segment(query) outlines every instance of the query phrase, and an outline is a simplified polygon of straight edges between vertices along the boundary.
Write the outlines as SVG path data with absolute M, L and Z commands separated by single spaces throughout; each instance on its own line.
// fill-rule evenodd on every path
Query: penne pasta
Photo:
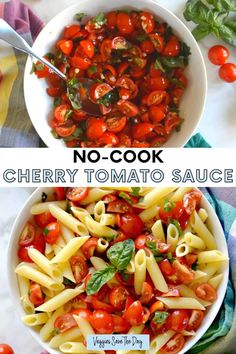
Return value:
M 151 229 L 153 235 L 155 239 L 159 240 L 163 242 L 167 241 L 165 240 L 165 236 L 163 228 L 162 222 L 161 220 L 157 220 L 153 225 Z
M 51 299 L 39 306 L 35 309 L 36 311 L 47 312 L 52 312 L 54 311 L 65 304 L 71 300 L 75 297 L 84 292 L 84 285 L 80 285 L 74 289 L 66 289 L 61 292 Z
M 167 243 L 171 245 L 170 251 L 173 252 L 175 250 L 178 243 L 179 237 L 179 232 L 177 228 L 174 224 L 169 224 L 167 228 Z
M 53 336 L 53 332 L 55 328 L 54 327 L 54 323 L 57 318 L 64 313 L 64 311 L 63 307 L 61 307 L 57 309 L 47 321 L 44 325 L 40 330 L 40 338 L 44 341 L 46 341 Z
M 178 188 L 174 187 L 163 187 L 161 188 L 153 188 L 150 192 L 145 195 L 141 203 L 138 204 L 140 208 L 148 208 L 156 204 L 160 203 L 161 200 L 165 197 L 172 192 Z
M 76 282 L 72 271 L 71 266 L 69 261 L 66 262 L 58 264 L 58 266 L 64 278 L 68 279 L 72 282 L 74 283 Z
M 70 259 L 79 249 L 90 237 L 91 236 L 82 236 L 80 237 L 76 237 L 72 239 L 67 243 L 65 247 L 61 249 L 59 253 L 52 259 L 51 259 L 50 263 L 64 263 Z
M 142 249 L 140 249 L 136 254 L 134 258 L 134 265 L 135 269 L 134 276 L 134 285 L 135 293 L 138 295 L 140 295 L 142 290 L 143 284 L 146 278 L 146 255 L 144 250 Z
M 104 202 L 100 200 L 101 201 L 99 201 L 95 204 L 94 211 L 94 217 L 97 222 L 100 222 L 102 215 L 104 215 L 106 211 Z
M 83 343 L 73 342 L 66 342 L 62 344 L 61 344 L 59 348 L 62 353 L 83 354 L 105 354 L 105 352 L 101 350 L 98 351 L 94 350 L 87 350 L 84 344 Z
M 198 256 L 198 262 L 199 266 L 201 264 L 215 262 L 224 261 L 229 259 L 220 251 L 218 250 L 212 250 L 210 251 L 204 251 L 199 253 Z
M 115 224 L 115 215 L 113 214 L 105 214 L 105 213 L 101 215 L 100 224 L 103 225 L 110 226 L 114 226 Z
M 208 282 L 208 283 L 216 289 L 217 289 L 221 282 L 222 282 L 223 278 L 223 274 L 219 274 L 211 278 Z
M 147 249 L 146 250 L 146 264 L 147 270 L 154 284 L 156 289 L 164 293 L 167 292 L 168 292 L 168 287 L 164 278 L 157 263 L 154 258 L 153 254 Z
M 109 246 L 109 242 L 106 240 L 102 238 L 99 238 L 98 241 L 97 246 L 96 248 L 97 252 L 102 253 L 106 251 L 106 250 Z
M 174 336 L 175 332 L 171 330 L 168 330 L 168 331 L 162 334 L 157 335 L 151 342 L 150 344 L 150 348 L 147 352 L 146 350 L 146 354 L 157 354 L 162 347 Z
M 20 275 L 37 283 L 51 290 L 59 291 L 60 290 L 64 289 L 64 285 L 61 283 L 59 283 L 54 280 L 48 276 L 33 268 L 27 265 L 23 264 L 19 264 L 16 268 L 15 272 Z
M 68 341 L 74 341 L 74 340 L 78 341 L 82 341 L 83 339 L 80 329 L 77 327 L 70 329 L 67 331 L 63 333 L 57 335 L 52 338 L 49 343 L 49 347 L 52 348 L 58 348 L 64 343 Z
M 203 223 L 205 223 L 208 218 L 208 214 L 206 210 L 204 208 L 200 208 L 198 212 L 198 214 Z
M 74 318 L 77 324 L 80 329 L 82 336 L 83 334 L 84 339 L 86 339 L 88 335 L 92 335 L 95 334 L 95 333 L 90 323 L 85 319 L 79 316 L 73 315 Z
M 175 202 L 183 200 L 185 194 L 189 192 L 194 188 L 191 187 L 181 187 L 177 189 L 170 198 L 170 201 Z
M 80 202 L 81 205 L 85 205 L 89 204 L 93 202 L 95 202 L 102 199 L 105 195 L 110 194 L 111 192 L 110 190 L 106 190 L 101 188 L 92 188 L 89 193 L 87 197 Z
M 80 235 L 85 236 L 83 235 L 88 235 L 88 231 L 85 225 L 79 221 L 70 214 L 69 214 L 65 211 L 57 206 L 53 204 L 49 204 L 49 210 L 54 217 L 60 222 L 62 223 L 71 230 L 77 234 Z
M 194 212 L 190 218 L 191 225 L 194 230 L 199 237 L 203 240 L 205 244 L 208 249 L 215 249 L 217 248 L 215 240 L 213 236 L 209 230 L 204 223 L 203 223 L 198 214 L 195 210 Z
M 149 208 L 142 211 L 139 215 L 139 216 L 143 222 L 146 222 L 151 219 L 157 216 L 158 211 L 158 207 L 155 205 L 154 205 Z
M 49 211 L 49 205 L 54 205 L 59 208 L 65 210 L 66 210 L 67 206 L 67 201 L 51 201 L 49 202 L 44 202 L 36 204 L 32 206 L 30 212 L 32 215 L 36 215 L 41 214 L 45 212 Z
M 106 238 L 104 237 L 112 238 L 118 234 L 119 233 L 115 230 L 107 226 L 102 225 L 91 218 L 86 217 L 85 221 L 88 229 L 91 234 L 96 237 L 101 237 Z
M 64 223 L 59 222 L 60 227 L 60 231 L 63 238 L 65 242 L 66 243 L 67 243 L 72 239 L 76 236 L 75 235 L 73 231 L 72 231 L 63 224 Z
M 29 279 L 26 278 L 18 274 L 17 275 L 18 282 L 20 293 L 20 298 L 22 305 L 24 309 L 27 314 L 31 314 L 34 313 L 34 306 L 32 302 L 30 301 L 29 296 L 30 283 Z
M 200 250 L 204 250 L 206 247 L 206 246 L 203 240 L 199 237 L 195 235 L 190 232 L 186 232 L 184 236 L 184 240 L 190 247 L 195 248 Z
M 58 283 L 62 283 L 63 281 L 63 277 L 62 273 L 58 268 L 57 266 L 51 264 L 49 260 L 40 252 L 36 249 L 35 248 L 31 248 L 28 250 L 28 254 L 32 261 L 34 261 L 34 263 L 38 265 L 38 267 Z
M 168 297 L 170 298 L 164 297 L 157 297 L 157 299 L 161 301 L 170 309 L 192 309 L 205 310 L 205 308 L 199 301 L 194 298 L 186 297 Z
M 23 317 L 22 318 L 22 322 L 26 325 L 31 327 L 40 325 L 44 324 L 48 321 L 48 317 L 49 318 L 47 313 L 41 313 L 37 314 L 33 314 L 27 315 Z
M 192 246 L 191 248 L 188 244 L 184 243 L 179 244 L 176 248 L 175 253 L 176 251 L 176 256 L 179 257 L 183 257 L 188 254 L 192 252 Z

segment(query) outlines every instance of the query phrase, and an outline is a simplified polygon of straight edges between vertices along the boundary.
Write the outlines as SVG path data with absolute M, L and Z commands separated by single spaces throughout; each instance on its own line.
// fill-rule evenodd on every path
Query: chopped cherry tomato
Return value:
M 175 354 L 179 353 L 182 348 L 183 348 L 185 343 L 185 339 L 183 335 L 177 333 L 160 349 L 160 353 L 163 354 Z
M 117 14 L 117 25 L 118 29 L 121 34 L 126 35 L 130 34 L 134 31 L 134 27 L 130 16 L 127 13 L 121 12 Z
M 141 292 L 141 296 L 139 300 L 142 304 L 148 304 L 153 297 L 154 293 L 153 292 L 153 288 L 148 282 L 144 282 L 142 288 Z
M 65 27 L 64 33 L 64 37 L 67 39 L 72 39 L 75 35 L 79 33 L 81 28 L 80 25 L 72 25 Z
M 85 277 L 88 273 L 88 267 L 86 261 L 80 256 L 73 256 L 70 260 L 70 262 L 72 270 L 75 280 L 77 284 L 81 283 L 81 282 Z
M 97 84 L 93 85 L 90 91 L 91 98 L 95 101 L 96 101 L 101 98 L 105 95 L 111 91 L 112 91 L 112 87 L 108 84 L 106 83 L 102 83 L 104 84 Z
M 124 316 L 131 326 L 138 326 L 142 324 L 143 318 L 143 308 L 141 302 L 137 300 L 138 301 L 133 302 L 125 311 Z
M 221 45 L 216 45 L 212 47 L 211 47 L 208 52 L 208 57 L 211 62 L 215 65 L 222 65 L 226 63 L 229 57 L 229 50 L 225 47 Z
M 204 312 L 200 310 L 192 310 L 191 316 L 190 316 L 187 328 L 185 329 L 188 331 L 196 331 L 199 327 L 201 325 L 202 321 L 204 318 Z
M 125 233 L 125 235 L 129 236 L 130 238 L 134 238 L 141 234 L 144 228 L 144 224 L 143 222 L 138 215 L 131 213 L 124 213 L 126 214 L 121 214 L 120 221 L 120 226 L 121 230 Z
M 68 118 L 67 116 L 68 112 L 71 112 L 71 107 L 67 104 L 62 104 L 64 105 L 60 105 L 55 108 L 54 115 L 57 121 L 61 123 L 64 123 L 67 119 Z
M 163 51 L 165 43 L 164 44 L 164 40 L 162 36 L 157 33 L 152 33 L 154 34 L 150 34 L 149 37 L 153 44 L 157 52 L 160 53 Z
M 60 40 L 57 45 L 57 46 L 64 54 L 68 56 L 69 55 L 70 55 L 73 49 L 73 41 L 71 40 Z
M 150 88 L 153 91 L 163 90 L 163 91 L 167 89 L 169 85 L 169 84 L 168 80 L 164 77 L 162 76 L 158 76 L 160 77 L 154 77 L 149 80 Z
M 163 107 L 159 105 L 159 106 L 154 105 L 150 107 L 148 112 L 149 116 L 150 119 L 153 124 L 158 123 L 164 119 L 165 117 L 165 113 Z
M 109 304 L 106 303 L 100 300 L 95 296 L 93 296 L 91 297 L 92 301 L 92 307 L 96 310 L 103 310 L 109 313 L 113 313 L 114 311 L 114 307 Z
M 32 224 L 28 222 L 25 226 L 20 236 L 19 243 L 20 246 L 27 246 L 32 245 L 32 244 L 35 239 L 36 232 L 35 228 Z
M 89 121 L 88 126 L 86 131 L 87 137 L 91 140 L 96 140 L 102 137 L 103 133 L 105 132 L 107 128 L 106 124 L 102 118 L 98 118 L 100 119 L 94 119 Z
M 59 201 L 65 200 L 66 196 L 65 192 L 65 188 L 63 187 L 54 187 L 55 195 L 56 200 Z
M 74 309 L 70 311 L 71 316 L 72 315 L 75 315 L 80 317 L 88 321 L 90 321 L 90 320 L 92 313 L 89 309 L 85 308 L 77 308 L 79 309 Z
M 187 214 L 191 215 L 194 211 L 199 205 L 202 198 L 202 194 L 201 191 L 197 190 L 194 190 L 190 192 L 186 194 L 185 193 L 184 200 L 184 207 Z
M 111 11 L 113 12 L 109 12 L 106 16 L 107 21 L 107 25 L 110 30 L 114 30 L 116 26 L 117 22 L 117 12 L 115 11 Z
M 179 55 L 180 49 L 180 45 L 179 41 L 175 38 L 171 38 L 167 43 L 162 53 L 162 55 L 169 57 L 175 57 Z
M 146 246 L 146 236 L 145 234 L 141 234 L 143 235 L 139 235 L 136 239 L 135 237 L 135 248 L 139 250 L 140 249 L 144 249 Z
M 81 247 L 82 248 L 80 248 L 82 252 L 87 259 L 90 259 L 93 255 L 96 249 L 98 242 L 98 238 L 94 237 L 90 237 Z
M 117 286 L 111 289 L 109 295 L 109 299 L 111 304 L 115 309 L 119 311 L 123 309 L 125 306 L 126 300 L 128 295 L 128 291 L 126 290 L 124 286 L 120 285 L 121 286 Z
M 236 65 L 232 63 L 226 63 L 221 66 L 219 70 L 219 75 L 221 79 L 229 83 L 235 82 L 236 80 Z
M 72 67 L 79 68 L 77 69 L 87 70 L 91 65 L 91 59 L 84 57 L 75 56 L 71 58 L 71 63 Z
M 175 271 L 174 270 L 171 264 L 168 259 L 167 259 L 160 261 L 158 264 L 163 275 L 166 276 L 173 275 Z
M 128 48 L 128 43 L 126 39 L 125 38 L 121 36 L 116 36 L 118 37 L 114 37 L 112 41 L 112 49 L 119 50 L 129 49 Z
M 191 266 L 195 263 L 196 263 L 198 259 L 198 255 L 196 254 L 192 254 L 190 253 L 184 256 L 186 264 L 189 266 Z
M 60 95 L 61 95 L 63 91 L 62 88 L 58 87 L 51 87 L 46 89 L 48 95 L 52 97 L 60 97 Z
M 45 212 L 34 216 L 34 220 L 37 225 L 41 228 L 44 229 L 49 223 L 57 221 L 56 220 L 56 218 L 48 211 Z
M 105 39 L 102 43 L 100 49 L 101 54 L 104 61 L 108 59 L 111 55 L 112 47 L 112 41 L 109 39 Z
M 133 209 L 132 206 L 123 199 L 116 199 L 114 200 L 108 204 L 107 209 L 108 212 L 111 213 L 132 213 Z
M 67 331 L 72 328 L 77 327 L 77 323 L 72 314 L 68 313 L 66 314 L 61 315 L 55 320 L 54 324 L 54 328 L 58 330 L 60 332 L 58 333 L 63 333 Z
M 64 125 L 57 126 L 56 125 L 55 130 L 57 134 L 57 135 L 64 138 L 69 136 L 73 134 L 76 129 L 76 125 L 72 122 L 68 120 Z
M 95 49 L 93 43 L 91 41 L 87 40 L 84 40 L 80 41 L 80 47 L 81 47 L 83 52 L 87 57 L 91 59 L 93 58 Z
M 111 316 L 108 312 L 101 310 L 95 310 L 92 315 L 91 318 L 91 323 L 93 327 L 98 333 L 105 334 L 110 334 L 113 332 L 114 328 L 114 323 L 112 315 Z
M 145 138 L 146 135 L 153 131 L 154 126 L 152 125 L 154 124 L 146 123 L 140 123 L 135 125 L 134 126 L 132 131 L 133 135 L 133 138 L 139 140 Z
M 44 230 L 45 239 L 48 244 L 55 244 L 57 241 L 60 235 L 60 226 L 58 222 L 53 222 L 47 225 L 46 226 Z
M 212 302 L 216 300 L 217 298 L 217 294 L 215 288 L 209 284 L 208 283 L 205 283 L 198 285 L 195 290 L 195 292 L 196 296 L 203 300 L 209 301 Z
M 170 329 L 177 332 L 184 330 L 187 328 L 189 320 L 189 312 L 186 310 L 174 310 L 170 315 L 168 318 L 167 322 Z
M 125 116 L 121 118 L 116 117 L 108 118 L 106 121 L 107 130 L 114 133 L 117 133 L 121 131 L 125 128 L 127 120 L 127 119 Z
M 113 320 L 114 324 L 114 333 L 127 333 L 130 328 L 130 326 L 127 320 L 124 318 L 117 315 L 112 315 Z
M 27 246 L 20 246 L 18 250 L 18 257 L 23 261 L 27 262 L 32 263 L 32 261 L 28 254 L 28 249 L 32 247 L 33 248 L 37 249 L 39 252 L 44 253 L 45 249 L 45 239 L 43 234 L 37 234 L 37 232 L 34 240 L 32 244 Z
M 44 303 L 44 298 L 42 290 L 40 285 L 35 283 L 34 283 L 30 285 L 29 296 L 30 301 L 36 306 L 39 306 Z
M 140 45 L 141 48 L 143 52 L 147 53 L 148 54 L 152 54 L 155 50 L 155 48 L 153 44 L 150 40 L 144 40 Z
M 3 354 L 14 354 L 14 352 L 12 348 L 7 344 L 0 344 L 0 353 Z
M 152 33 L 155 27 L 155 22 L 154 17 L 151 13 L 147 12 L 141 12 L 140 17 L 141 15 L 141 25 L 143 29 L 146 33 Z
M 102 199 L 103 202 L 104 200 L 104 203 L 108 204 L 113 201 L 117 199 L 116 195 L 112 194 L 106 194 Z
M 102 144 L 106 145 L 113 146 L 117 145 L 119 141 L 118 137 L 113 133 L 111 132 L 105 132 L 98 140 L 99 143 Z
M 117 104 L 118 108 L 122 113 L 128 117 L 133 117 L 137 115 L 138 113 L 138 108 L 135 104 L 130 101 L 126 100 L 119 100 Z
M 158 300 L 159 301 L 157 301 L 151 305 L 150 309 L 150 313 L 152 314 L 156 312 L 157 311 L 163 311 L 165 307 L 164 306 L 163 302 L 162 302 Z
M 166 94 L 165 91 L 164 91 L 156 90 L 158 91 L 154 91 L 149 94 L 147 98 L 147 105 L 149 106 L 156 105 L 160 104 L 163 100 Z
M 186 266 L 187 265 L 181 264 L 178 260 L 174 260 L 173 264 L 172 265 L 174 269 L 179 280 L 184 284 L 188 284 L 193 281 L 195 276 L 193 271 Z
M 75 188 L 68 188 L 66 194 L 66 198 L 72 201 L 73 202 L 79 202 L 83 200 L 88 196 L 89 192 L 89 187 L 77 187 Z

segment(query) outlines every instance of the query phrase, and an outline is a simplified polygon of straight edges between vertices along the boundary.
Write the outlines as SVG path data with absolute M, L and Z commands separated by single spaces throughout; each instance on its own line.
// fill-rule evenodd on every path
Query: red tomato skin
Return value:
M 131 34 L 133 32 L 134 28 L 131 18 L 128 14 L 122 12 L 117 14 L 117 25 L 118 29 L 121 34 L 126 35 Z
M 117 315 L 112 315 L 113 320 L 114 324 L 114 332 L 116 333 L 120 333 L 122 334 L 127 333 L 130 328 L 130 326 L 126 319 Z
M 175 354 L 179 353 L 182 348 L 183 348 L 185 343 L 185 339 L 184 336 L 178 333 L 177 333 L 160 349 L 160 353 L 163 354 Z
M 189 320 L 189 312 L 186 310 L 174 310 L 170 315 L 168 318 L 167 323 L 168 328 L 169 328 L 177 332 L 180 331 L 184 330 L 187 328 Z
M 65 192 L 65 188 L 63 187 L 54 187 L 55 197 L 57 201 L 60 201 L 65 200 L 66 197 Z
M 140 299 L 139 299 L 142 304 L 148 304 L 151 300 L 152 299 L 154 294 L 153 289 L 153 288 L 148 282 L 144 282 L 142 288 L 141 295 Z
M 121 286 L 117 286 L 111 289 L 109 295 L 109 300 L 112 305 L 115 309 L 119 311 L 123 309 L 125 307 L 125 303 L 128 295 L 128 292 L 125 287 L 120 285 Z
M 36 306 L 39 306 L 44 303 L 44 298 L 41 287 L 39 284 L 34 284 L 36 283 L 32 284 L 31 283 L 30 289 L 30 293 L 29 298 L 32 303 Z
M 132 213 L 133 211 L 133 209 L 131 205 L 123 199 L 115 199 L 115 200 L 110 202 L 107 207 L 107 211 L 113 213 L 125 213 L 129 212 Z
M 92 315 L 91 318 L 91 322 L 92 326 L 96 329 L 98 333 L 105 334 L 110 334 L 113 332 L 114 328 L 114 322 L 112 316 L 113 315 L 111 315 L 105 311 L 101 310 L 95 310 Z
M 36 236 L 34 242 L 33 241 L 32 245 L 24 247 L 19 247 L 18 252 L 18 257 L 22 260 L 26 262 L 32 263 L 32 261 L 28 254 L 28 249 L 31 248 L 31 247 L 36 249 L 43 254 L 44 254 L 45 248 L 45 239 L 43 235 L 44 234 L 36 234 Z
M 131 304 L 125 312 L 124 316 L 131 326 L 138 326 L 142 324 L 143 318 L 143 308 L 141 302 L 138 300 Z
M 32 224 L 28 222 L 25 226 L 21 234 L 18 242 L 19 246 L 28 246 L 32 245 L 35 239 L 36 232 L 35 228 Z
M 103 119 L 98 119 L 91 121 L 88 125 L 86 132 L 88 139 L 94 141 L 92 140 L 96 140 L 102 137 L 103 133 L 105 132 L 107 128 L 106 124 Z
M 211 47 L 208 52 L 208 57 L 212 64 L 217 65 L 221 65 L 225 64 L 229 57 L 229 50 L 225 47 L 220 45 L 216 45 L 212 47 Z
M 138 215 L 129 213 L 126 213 L 121 215 L 120 223 L 120 227 L 121 229 L 128 237 L 133 238 L 134 238 L 141 234 L 144 228 L 144 224 L 143 222 Z
M 203 283 L 203 284 L 198 285 L 195 290 L 195 293 L 200 299 L 208 301 L 213 302 L 217 299 L 217 295 L 216 291 L 214 287 L 207 283 Z
M 146 236 L 145 234 L 141 234 L 143 235 L 139 235 L 136 239 L 135 237 L 134 244 L 135 242 L 135 247 L 137 250 L 141 249 L 145 249 L 146 245 Z
M 219 70 L 219 75 L 222 80 L 227 82 L 230 83 L 231 83 L 236 81 L 236 65 L 232 63 L 226 63 L 221 66 Z
M 75 187 L 77 188 L 70 187 L 72 188 L 68 188 L 66 194 L 66 198 L 73 202 L 79 202 L 83 200 L 88 196 L 89 192 L 89 187 Z
M 205 315 L 203 311 L 199 310 L 193 310 L 190 316 L 187 328 L 186 329 L 186 330 L 191 331 L 196 331 L 199 327 L 201 324 L 203 320 Z
M 112 306 L 111 305 L 99 300 L 96 296 L 92 296 L 91 299 L 92 306 L 94 309 L 95 310 L 103 310 L 107 312 L 108 313 L 113 313 L 114 311 L 114 307 Z
M 146 123 L 141 123 L 134 125 L 132 131 L 133 138 L 139 140 L 143 138 L 148 134 L 153 131 L 154 126 L 152 125 L 154 124 Z
M 70 260 L 71 267 L 76 281 L 78 284 L 85 278 L 88 273 L 88 266 L 85 260 L 80 256 L 73 256 Z
M 14 354 L 14 352 L 12 348 L 7 344 L 1 343 L 0 346 L 0 353 L 3 354 Z
M 45 238 L 45 239 L 48 244 L 55 244 L 57 241 L 60 235 L 60 226 L 58 222 L 53 222 L 47 225 L 46 226 L 44 230 Z
M 174 39 L 170 39 L 167 43 L 162 53 L 162 55 L 169 57 L 175 57 L 179 55 L 180 49 L 180 44 L 178 40 Z
M 94 237 L 90 237 L 81 247 L 82 248 L 80 248 L 82 252 L 87 259 L 90 259 L 93 255 L 96 249 L 98 242 L 98 238 Z
M 59 330 L 58 331 L 61 333 L 63 333 L 77 326 L 77 322 L 76 321 L 72 315 L 73 314 L 68 313 L 66 314 L 61 315 L 55 320 L 54 324 L 54 328 Z

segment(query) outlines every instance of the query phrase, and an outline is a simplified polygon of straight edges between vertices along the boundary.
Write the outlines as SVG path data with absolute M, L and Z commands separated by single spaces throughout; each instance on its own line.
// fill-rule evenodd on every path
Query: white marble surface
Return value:
M 218 67 L 211 64 L 207 58 L 207 52 L 211 45 L 222 43 L 222 42 L 212 36 L 201 42 L 200 46 L 206 63 L 208 80 L 209 85 L 206 109 L 201 121 L 197 130 L 201 133 L 210 144 L 215 147 L 236 147 L 236 117 L 235 112 L 236 108 L 235 91 L 236 84 L 231 84 L 225 83 L 218 78 Z M 79 0 L 25 0 L 24 2 L 30 6 L 45 22 L 47 22 L 60 11 L 66 7 L 77 2 Z M 182 18 L 182 11 L 186 0 L 156 0 L 162 5 L 168 8 Z M 236 50 L 231 49 L 231 54 L 230 61 L 235 61 L 236 55 Z M 188 22 L 186 26 L 190 26 Z

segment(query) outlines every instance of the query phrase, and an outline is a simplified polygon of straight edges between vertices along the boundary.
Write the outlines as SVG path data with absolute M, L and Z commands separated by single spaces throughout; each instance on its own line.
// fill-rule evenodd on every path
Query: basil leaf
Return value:
M 196 40 L 199 41 L 204 38 L 212 32 L 212 30 L 207 24 L 205 25 L 199 25 L 193 29 L 192 33 Z
M 159 324 L 160 324 L 166 321 L 166 320 L 169 316 L 169 313 L 164 311 L 155 311 L 154 316 L 152 320 L 154 323 Z
M 111 90 L 111 91 L 107 93 L 98 100 L 97 102 L 106 106 L 110 106 L 108 105 L 115 103 L 119 100 L 118 91 L 115 89 Z
M 164 209 L 166 212 L 170 212 L 175 206 L 175 203 L 169 200 L 170 199 L 165 199 L 164 204 Z
M 56 107 L 60 105 L 61 103 L 61 98 L 60 97 L 56 97 L 54 100 L 54 107 Z
M 98 15 L 93 18 L 92 19 L 91 21 L 94 25 L 95 29 L 100 29 L 107 21 L 106 17 L 105 17 L 104 13 L 99 13 Z
M 81 103 L 79 92 L 78 89 L 83 86 L 82 85 L 78 80 L 77 78 L 72 78 L 72 79 L 67 81 L 67 94 L 72 106 L 75 110 L 78 110 L 82 108 Z
M 208 14 L 210 10 L 209 9 L 202 1 L 196 0 L 188 0 L 183 14 L 185 19 L 188 21 L 192 21 L 196 23 L 197 24 L 206 24 L 208 21 Z
M 154 257 L 156 261 L 156 262 L 160 262 L 160 261 L 164 260 L 164 257 L 160 256 L 155 256 L 157 257 Z
M 116 272 L 116 271 L 115 267 L 109 266 L 108 266 L 102 270 L 96 271 L 93 273 L 87 284 L 87 287 L 86 291 L 88 295 L 92 295 L 99 291 L 103 285 L 107 283 L 108 281 L 112 279 Z
M 234 0 L 206 0 L 208 4 L 213 5 L 216 10 L 221 11 L 229 11 L 236 12 L 236 1 Z
M 154 256 L 162 256 L 160 252 L 157 248 L 157 246 L 155 241 L 148 241 L 147 240 L 146 245 L 152 252 Z
M 91 74 L 93 74 L 97 72 L 97 66 L 96 65 L 92 65 L 94 66 L 90 66 L 88 69 L 88 72 Z
M 154 63 L 154 69 L 158 70 L 158 69 L 162 71 L 163 72 L 165 72 L 165 68 L 164 68 L 160 59 L 156 59 Z
M 162 61 L 162 65 L 163 65 L 168 68 L 184 68 L 186 65 L 186 58 L 184 56 L 180 56 L 178 57 L 163 57 L 161 61 Z
M 131 187 L 132 191 L 132 194 L 137 197 L 139 197 L 139 192 L 141 188 L 139 187 Z
M 87 15 L 84 13 L 78 13 L 75 15 L 75 19 L 78 21 L 82 21 L 82 19 Z
M 134 241 L 131 239 L 129 239 L 122 242 L 119 242 L 110 247 L 107 252 L 107 256 L 111 263 L 119 270 L 125 270 L 128 265 L 134 253 L 135 249 Z
M 132 204 L 133 204 L 133 202 L 128 193 L 124 192 L 120 192 L 119 194 L 119 198 L 120 197 L 126 201 L 127 203 Z

